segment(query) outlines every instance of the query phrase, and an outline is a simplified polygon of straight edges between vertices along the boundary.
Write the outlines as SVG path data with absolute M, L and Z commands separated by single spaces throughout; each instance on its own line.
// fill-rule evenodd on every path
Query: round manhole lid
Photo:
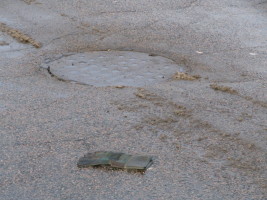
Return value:
M 171 60 L 160 56 L 150 56 L 149 54 L 136 52 L 122 51 L 97 51 L 93 52 L 78 53 L 73 55 L 66 56 L 46 64 L 52 74 L 62 79 L 95 86 L 116 86 L 120 85 L 127 86 L 134 86 L 138 87 L 162 82 L 171 77 L 173 73 L 174 73 L 183 69 Z

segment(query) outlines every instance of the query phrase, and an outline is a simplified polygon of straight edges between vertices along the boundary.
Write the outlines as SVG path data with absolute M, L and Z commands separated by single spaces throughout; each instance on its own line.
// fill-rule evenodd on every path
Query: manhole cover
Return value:
M 182 68 L 169 59 L 158 56 L 151 56 L 145 53 L 122 51 L 97 51 L 91 52 L 80 53 L 63 57 L 57 60 L 48 63 L 46 67 L 50 66 L 50 72 L 54 75 L 62 79 L 96 86 L 116 86 L 120 85 L 129 86 L 137 86 L 137 87 L 161 82 L 165 81 L 172 76 L 175 72 L 183 70 Z

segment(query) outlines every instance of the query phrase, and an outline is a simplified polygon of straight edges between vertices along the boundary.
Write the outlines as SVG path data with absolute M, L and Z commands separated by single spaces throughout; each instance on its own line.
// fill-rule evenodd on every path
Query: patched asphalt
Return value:
M 198 1 L 151 0 L 138 1 L 118 0 L 114 1 L 80 0 L 55 1 L 51 0 L 12 0 L 0 2 L 0 23 L 4 23 L 13 30 L 17 30 L 31 38 L 33 42 L 42 43 L 42 48 L 36 48 L 30 43 L 22 43 L 9 33 L 0 32 L 0 199 L 10 200 L 15 199 L 156 199 L 249 199 L 253 200 L 266 199 L 267 158 L 267 88 L 267 18 L 266 1 L 230 0 Z M 130 85 L 125 87 L 105 86 L 98 87 L 67 81 L 50 73 L 44 66 L 72 55 L 97 51 L 118 51 L 139 52 L 168 59 L 182 67 L 184 73 L 197 79 L 185 80 L 178 77 L 143 86 Z M 77 164 L 79 158 L 88 152 L 110 151 L 153 156 L 154 162 L 150 169 L 144 174 L 104 169 L 78 169 Z

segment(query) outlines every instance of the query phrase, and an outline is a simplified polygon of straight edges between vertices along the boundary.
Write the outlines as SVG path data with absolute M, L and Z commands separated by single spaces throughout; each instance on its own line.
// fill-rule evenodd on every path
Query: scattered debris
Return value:
M 164 142 L 167 142 L 165 141 L 169 138 L 167 136 L 162 134 L 163 135 L 160 135 L 159 139 Z
M 41 47 L 41 44 L 30 37 L 19 31 L 15 29 L 9 27 L 5 24 L 4 23 L 0 23 L 0 31 L 1 31 L 6 33 L 17 40 L 22 43 L 29 43 L 33 45 L 34 47 L 39 48 Z
M 146 95 L 145 97 L 145 94 L 141 93 L 136 93 L 135 95 L 138 97 L 142 99 L 145 99 Z
M 144 171 L 149 168 L 152 164 L 153 163 L 152 158 L 151 156 L 132 155 L 116 152 L 98 151 L 100 152 L 88 153 L 80 158 L 77 164 L 78 167 L 81 168 L 91 167 L 98 166 L 106 166 L 106 167 L 122 169 L 131 170 Z
M 23 0 L 23 2 L 24 2 L 29 5 L 30 5 L 30 4 L 35 2 L 35 0 Z
M 64 17 L 65 17 L 69 16 L 63 13 L 59 14 Z
M 253 102 L 251 103 L 256 104 L 265 108 L 267 108 L 267 102 L 262 101 L 254 99 L 252 97 L 240 95 L 239 96 L 247 100 L 248 101 Z
M 226 86 L 222 86 L 215 84 L 211 84 L 210 87 L 215 90 L 217 90 L 228 93 L 233 94 L 238 94 L 238 92 L 230 87 Z
M 165 100 L 164 99 L 163 97 L 149 91 L 143 88 L 138 88 L 136 93 L 134 94 L 138 97 L 145 100 L 151 101 L 155 101 L 155 105 L 156 104 L 158 105 L 162 103 L 160 102 Z
M 185 109 L 176 109 L 178 110 L 174 110 L 174 114 L 177 116 L 186 117 L 191 116 L 191 113 L 189 112 Z
M 126 87 L 127 86 L 121 85 L 117 85 L 119 86 L 115 86 L 115 88 L 122 89 Z
M 172 79 L 177 80 L 186 80 L 193 81 L 198 79 L 201 78 L 199 75 L 194 75 L 192 76 L 186 73 L 180 72 L 176 72 L 172 77 Z

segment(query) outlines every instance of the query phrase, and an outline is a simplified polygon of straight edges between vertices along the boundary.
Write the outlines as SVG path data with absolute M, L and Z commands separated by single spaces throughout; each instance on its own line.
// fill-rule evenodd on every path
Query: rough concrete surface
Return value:
M 215 200 L 219 199 L 258 200 L 267 198 L 267 88 L 267 0 L 261 0 L 114 0 L 9 0 L 0 2 L 0 21 L 16 33 L 16 37 L 0 28 L 0 199 L 6 200 L 17 199 L 76 199 L 196 199 Z M 42 65 L 73 53 L 96 51 L 100 50 L 133 51 L 162 56 L 172 60 L 185 69 L 188 75 L 198 76 L 198 80 L 169 79 L 164 82 L 141 88 L 129 87 L 95 87 L 64 81 L 49 73 Z M 99 169 L 78 169 L 76 164 L 79 158 L 89 151 L 111 151 L 154 156 L 154 165 L 144 174 Z M 29 36 L 31 43 L 21 43 L 20 32 L 25 40 Z M 42 47 L 37 48 L 33 45 L 42 43 Z

